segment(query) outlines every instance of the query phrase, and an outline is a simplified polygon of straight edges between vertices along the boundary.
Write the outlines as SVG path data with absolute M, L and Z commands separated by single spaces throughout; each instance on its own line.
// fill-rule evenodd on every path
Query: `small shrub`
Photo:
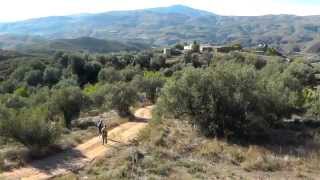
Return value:
M 84 94 L 88 96 L 89 96 L 97 92 L 99 85 L 97 84 L 93 85 L 89 84 L 88 86 L 87 84 L 83 90 Z
M 276 157 L 268 155 L 264 155 L 255 159 L 249 160 L 243 163 L 243 168 L 247 171 L 261 171 L 272 172 L 281 170 L 282 166 L 281 167 L 281 162 Z
M 126 68 L 120 71 L 121 77 L 122 80 L 126 82 L 128 82 L 132 81 L 135 76 L 141 74 L 141 70 L 135 67 L 131 66 L 127 66 Z
M 22 97 L 28 97 L 29 95 L 28 89 L 24 87 L 19 87 L 21 88 L 17 88 L 14 92 L 14 94 Z
M 17 86 L 18 82 L 14 80 L 10 79 L 11 80 L 4 81 L 0 83 L 0 93 L 4 93 L 2 94 L 9 93 L 13 93 Z
M 308 110 L 307 114 L 318 121 L 320 121 L 320 91 L 319 89 L 317 90 L 306 89 L 304 93 L 306 104 L 307 108 L 308 106 Z
M 159 161 L 161 162 L 154 162 L 157 163 L 155 167 L 148 169 L 148 171 L 149 173 L 158 175 L 163 176 L 168 176 L 170 172 L 171 168 L 171 164 L 169 162 L 161 161 L 163 162 Z
M 167 129 L 162 129 L 159 131 L 158 132 L 157 136 L 153 136 L 153 140 L 152 140 L 156 146 L 168 147 L 167 146 L 167 144 L 166 139 L 169 133 L 169 130 Z
M 5 103 L 6 107 L 15 109 L 19 109 L 27 106 L 27 104 L 26 99 L 20 96 L 13 95 L 13 96 L 8 97 L 7 101 Z
M 246 157 L 244 152 L 243 152 L 239 149 L 232 151 L 231 154 L 232 159 L 234 163 L 238 165 L 246 160 Z
M 78 85 L 77 78 L 74 76 L 71 77 L 73 78 L 64 79 L 60 80 L 54 87 L 53 85 L 53 89 L 61 89 L 71 87 L 77 87 Z
M 255 146 L 251 146 L 245 154 L 244 152 L 245 157 L 246 157 L 245 161 L 241 163 L 241 166 L 247 171 L 268 171 L 272 172 L 276 171 L 281 170 L 282 166 L 281 159 L 279 159 L 273 155 L 269 152 L 265 150 Z
M 220 155 L 223 151 L 223 145 L 220 145 L 217 140 L 212 142 L 206 142 L 202 144 L 198 147 L 197 154 L 198 154 L 203 157 L 207 159 L 211 160 L 215 162 L 219 160 L 220 159 Z

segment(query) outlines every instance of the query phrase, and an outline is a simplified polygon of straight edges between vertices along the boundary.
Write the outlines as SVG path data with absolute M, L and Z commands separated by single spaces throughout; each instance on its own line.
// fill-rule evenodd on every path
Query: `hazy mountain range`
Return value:
M 129 11 L 118 11 L 95 14 L 85 14 L 68 16 L 52 17 L 48 17 L 10 23 L 4 23 L 0 24 L 0 34 L 12 37 L 16 35 L 27 35 L 30 40 L 42 42 L 48 40 L 78 38 L 84 37 L 131 42 L 142 42 L 155 45 L 170 45 L 179 42 L 189 42 L 195 40 L 220 44 L 239 42 L 246 46 L 255 46 L 261 42 L 265 42 L 282 49 L 288 52 L 297 51 L 320 52 L 320 16 L 269 15 L 265 16 L 244 17 L 242 16 L 221 16 L 213 13 L 195 9 L 185 6 L 177 5 L 168 7 L 139 10 Z M 3 48 L 11 46 L 0 37 L 0 44 Z

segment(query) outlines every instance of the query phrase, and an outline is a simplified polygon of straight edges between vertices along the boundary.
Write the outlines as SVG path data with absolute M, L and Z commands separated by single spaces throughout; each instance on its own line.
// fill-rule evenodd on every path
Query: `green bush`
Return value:
M 11 79 L 0 83 L 0 93 L 4 94 L 7 93 L 13 93 L 18 85 L 18 82 L 14 80 Z
M 315 71 L 311 66 L 306 63 L 297 61 L 296 61 L 289 64 L 287 70 L 286 68 L 287 73 L 288 73 L 298 79 L 301 84 L 301 85 L 306 86 L 316 84 L 316 80 L 314 76 Z
M 106 68 L 102 69 L 99 73 L 98 78 L 100 82 L 112 83 L 117 82 L 122 80 L 120 72 L 113 68 Z
M 304 96 L 307 108 L 307 114 L 313 118 L 314 118 L 319 121 L 320 121 L 320 89 L 313 90 L 311 89 L 305 89 L 304 92 Z
M 134 60 L 134 64 L 137 65 L 138 65 L 142 68 L 149 68 L 150 64 L 151 55 L 147 53 L 142 53 L 138 54 L 137 56 L 135 56 Z
M 7 108 L 18 109 L 25 107 L 28 105 L 27 99 L 20 96 L 14 95 L 7 95 L 6 99 L 5 104 Z
M 80 76 L 83 74 L 84 74 L 85 69 L 84 71 L 85 65 L 86 63 L 84 59 L 78 55 L 73 55 L 69 57 L 70 61 L 70 64 L 69 65 L 73 73 Z
M 83 90 L 83 93 L 88 96 L 92 95 L 93 94 L 97 91 L 99 85 L 98 84 L 92 85 L 93 84 L 89 84 L 85 86 Z
M 49 88 L 48 87 L 44 87 L 42 88 L 38 88 L 36 92 L 36 93 L 31 94 L 29 98 L 28 99 L 28 103 L 32 108 L 32 106 L 36 106 L 41 105 L 48 104 L 51 94 L 51 92 Z
M 95 91 L 89 94 L 88 93 L 88 98 L 89 97 L 91 101 L 93 106 L 97 108 L 103 108 L 106 103 L 106 101 L 105 97 L 108 91 L 109 85 L 105 85 L 103 86 L 99 84 L 94 86 L 97 86 L 95 87 Z
M 127 66 L 126 68 L 120 71 L 121 77 L 122 80 L 128 82 L 132 81 L 136 75 L 140 75 L 142 74 L 140 69 L 136 67 L 131 66 Z
M 28 89 L 24 87 L 19 87 L 21 88 L 17 88 L 14 92 L 14 94 L 22 97 L 28 97 L 29 95 Z
M 14 71 L 10 76 L 11 78 L 16 80 L 19 81 L 23 81 L 24 77 L 25 77 L 26 73 L 32 70 L 30 66 L 21 66 L 16 69 Z
M 98 75 L 101 69 L 101 64 L 97 62 L 88 62 L 90 63 L 86 63 L 86 66 L 85 64 L 84 68 L 86 79 L 89 83 L 96 83 L 98 80 Z
M 87 98 L 86 102 L 88 102 L 84 105 L 88 105 L 85 107 L 93 108 L 91 107 L 100 108 L 105 104 L 105 98 L 106 92 L 104 86 L 100 85 L 102 84 L 96 83 L 98 84 L 92 85 L 90 84 L 85 86 L 85 87 L 83 90 L 83 92 Z
M 296 75 L 292 73 L 289 67 L 283 63 L 280 63 L 276 61 L 272 61 L 267 64 L 264 68 L 259 71 L 258 84 L 260 94 L 258 96 L 265 107 L 264 111 L 260 112 L 262 116 L 267 116 L 266 118 L 270 119 L 274 119 L 274 117 L 289 117 L 293 113 L 301 113 L 301 111 L 303 104 L 302 89 L 303 91 L 303 81 L 299 79 Z
M 46 65 L 44 63 L 43 59 L 32 59 L 31 61 L 27 63 L 28 67 L 29 65 L 31 69 L 34 70 L 38 70 L 42 72 L 43 72 L 46 67 Z
M 181 44 L 177 44 L 173 47 L 179 50 L 184 50 L 184 46 Z
M 71 87 L 78 87 L 78 83 L 76 77 L 73 76 L 72 78 L 64 79 L 60 80 L 59 83 L 57 83 L 54 87 L 53 85 L 53 89 L 61 89 Z
M 44 83 L 45 83 L 51 86 L 59 82 L 59 81 L 61 77 L 61 71 L 59 69 L 51 67 L 47 67 L 49 68 L 46 68 L 43 75 L 43 79 Z
M 267 48 L 266 53 L 266 55 L 273 56 L 282 56 L 282 55 L 277 49 L 273 48 Z
M 12 138 L 29 148 L 35 150 L 39 150 L 48 146 L 56 142 L 60 135 L 60 131 L 59 124 L 57 123 L 50 122 L 48 118 L 48 109 L 44 107 L 34 107 L 31 109 L 23 109 L 17 112 L 13 112 L 7 109 L 1 109 L 0 111 L 1 123 L 0 128 L 3 136 Z
M 255 127 L 262 127 L 257 124 L 256 119 L 257 115 L 261 119 L 260 123 L 266 124 L 265 128 L 278 124 L 283 117 L 287 117 L 293 113 L 298 98 L 295 87 L 291 87 L 294 78 L 286 76 L 287 74 L 280 72 L 274 76 L 261 76 L 259 72 L 252 66 L 229 62 L 223 63 L 215 64 L 206 69 L 185 68 L 182 73 L 177 73 L 164 87 L 158 103 L 157 104 L 158 112 L 167 112 L 178 117 L 185 115 L 190 116 L 190 122 L 200 128 L 205 135 L 212 136 L 227 137 L 225 136 L 247 137 L 257 133 Z
M 36 86 L 41 83 L 42 83 L 43 80 L 42 73 L 40 70 L 33 70 L 28 72 L 27 72 L 25 76 L 25 80 L 28 84 L 28 85 L 32 86 Z

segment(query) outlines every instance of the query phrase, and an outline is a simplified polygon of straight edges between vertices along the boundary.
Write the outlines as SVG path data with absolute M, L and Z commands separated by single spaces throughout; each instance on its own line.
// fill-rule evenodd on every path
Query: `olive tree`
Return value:
M 158 70 L 162 68 L 166 67 L 166 58 L 164 56 L 160 55 L 152 57 L 150 63 L 150 67 L 154 70 Z
M 32 86 L 36 86 L 41 83 L 42 83 L 43 78 L 42 77 L 42 72 L 39 70 L 34 70 L 27 72 L 25 76 L 25 80 L 28 84 L 28 85 Z
M 54 84 L 58 83 L 61 77 L 61 71 L 59 69 L 51 67 L 49 67 L 45 69 L 43 76 L 43 81 L 50 86 L 54 85 Z
M 108 68 L 105 68 L 100 71 L 98 75 L 98 78 L 100 82 L 113 83 L 119 81 L 121 81 L 122 78 L 120 72 L 115 69 L 112 67 Z
M 136 65 L 138 65 L 142 68 L 149 68 L 150 64 L 151 55 L 146 53 L 141 53 L 137 55 L 134 58 L 134 64 Z
M 0 83 L 0 93 L 4 94 L 7 93 L 13 93 L 17 87 L 18 86 L 18 82 L 14 80 L 10 79 L 5 81 L 4 81 Z
M 101 64 L 97 62 L 88 62 L 90 63 L 86 63 L 86 65 L 84 67 L 86 78 L 86 80 L 90 83 L 96 83 L 98 80 L 98 75 L 101 69 Z
M 265 128 L 271 127 L 279 122 L 283 117 L 288 115 L 293 112 L 296 98 L 296 94 L 288 88 L 286 78 L 278 78 L 279 82 L 275 82 L 274 79 L 266 80 L 260 80 L 259 72 L 255 70 L 254 66 L 238 64 L 229 62 L 229 63 L 216 64 L 206 69 L 185 68 L 182 72 L 176 73 L 172 80 L 168 81 L 164 87 L 159 100 L 157 104 L 158 112 L 166 112 L 175 116 L 179 117 L 187 115 L 190 122 L 199 127 L 204 134 L 210 136 L 227 137 L 231 136 L 236 137 L 250 137 L 256 133 L 260 133 Z
M 138 76 L 132 81 L 134 85 L 141 92 L 146 93 L 146 97 L 153 103 L 155 103 L 158 96 L 159 96 L 160 92 L 160 90 L 163 86 L 165 82 L 165 78 L 158 72 L 145 72 L 143 78 L 142 76 Z
M 137 90 L 131 84 L 122 82 L 119 82 L 111 85 L 107 85 L 106 91 L 106 96 L 105 96 L 107 108 L 116 109 L 120 116 L 129 116 L 131 115 L 130 110 L 130 106 L 131 106 L 137 102 L 138 96 Z
M 142 74 L 141 70 L 139 68 L 132 66 L 127 66 L 126 68 L 120 71 L 121 77 L 122 80 L 126 82 L 129 82 L 133 80 L 135 76 L 140 75 Z
M 29 148 L 29 149 L 38 151 L 49 146 L 50 145 L 56 142 L 56 141 L 60 136 L 61 133 L 60 126 L 58 123 L 51 122 L 48 117 L 48 107 L 35 107 L 28 109 L 24 109 L 15 112 L 11 110 L 0 107 L 0 120 L 1 118 L 0 125 L 1 135 L 7 137 L 12 138 Z
M 53 93 L 53 95 L 51 106 L 52 110 L 57 114 L 62 113 L 65 121 L 65 124 L 67 128 L 71 128 L 71 121 L 75 118 L 79 116 L 81 109 L 85 103 L 85 98 L 82 92 L 79 88 L 73 87 L 69 87 L 57 90 Z

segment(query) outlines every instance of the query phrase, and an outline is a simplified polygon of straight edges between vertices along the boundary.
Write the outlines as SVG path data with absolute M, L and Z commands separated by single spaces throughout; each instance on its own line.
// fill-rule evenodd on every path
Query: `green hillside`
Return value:
M 0 48 L 25 52 L 47 52 L 64 51 L 96 53 L 104 53 L 124 51 L 137 51 L 149 48 L 147 44 L 132 41 L 130 42 L 120 42 L 112 40 L 105 40 L 88 37 L 84 37 L 73 39 L 65 39 L 49 40 L 36 36 L 20 36 L 8 35 L 0 36 Z

